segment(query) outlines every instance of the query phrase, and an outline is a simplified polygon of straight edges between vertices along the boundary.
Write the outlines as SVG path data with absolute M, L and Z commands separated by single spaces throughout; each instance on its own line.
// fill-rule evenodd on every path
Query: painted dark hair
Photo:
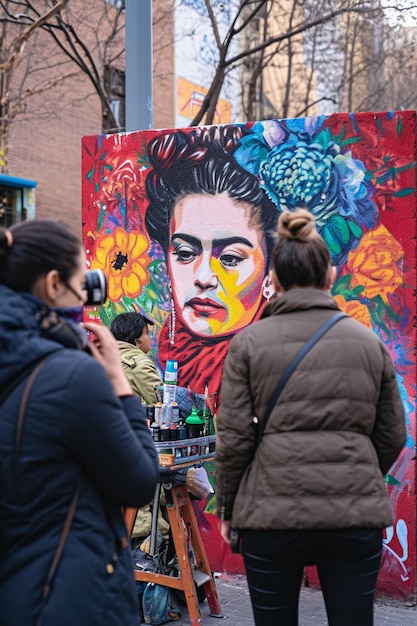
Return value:
M 112 333 L 117 340 L 126 342 L 135 345 L 135 341 L 140 338 L 145 328 L 148 329 L 147 323 L 145 319 L 141 314 L 134 312 L 127 312 L 119 315 L 111 321 L 110 329 Z
M 267 250 L 267 268 L 275 239 L 274 234 L 278 217 L 276 208 L 261 188 L 257 177 L 243 169 L 232 157 L 233 152 L 239 145 L 241 130 L 235 126 L 196 128 L 188 133 L 177 131 L 164 134 L 152 140 L 147 147 L 148 156 L 152 169 L 146 180 L 147 195 L 150 201 L 145 218 L 148 232 L 151 238 L 160 244 L 166 255 L 169 245 L 169 225 L 176 201 L 190 194 L 206 194 L 213 195 L 225 192 L 234 200 L 247 203 L 253 207 L 250 217 L 254 224 L 259 224 L 264 234 Z
M 4 229 L 0 229 L 0 283 L 5 285 L 18 292 L 31 292 L 37 279 L 52 270 L 57 270 L 63 281 L 68 281 L 78 268 L 82 245 L 80 240 L 69 228 L 59 221 L 42 219 L 18 223 L 8 230 L 12 237 L 12 242 Z
M 287 211 L 281 214 L 278 223 L 278 240 L 273 251 L 272 258 L 273 267 L 281 287 L 286 291 L 294 287 L 312 287 L 325 290 L 327 283 L 330 264 L 330 255 L 327 245 L 316 229 L 314 217 L 308 210 L 300 208 L 292 212 Z

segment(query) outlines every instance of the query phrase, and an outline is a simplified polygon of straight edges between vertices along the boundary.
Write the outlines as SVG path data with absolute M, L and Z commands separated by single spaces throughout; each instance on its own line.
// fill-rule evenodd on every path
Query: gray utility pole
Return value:
M 153 128 L 152 76 L 152 0 L 125 0 L 126 46 L 126 131 L 132 131 Z

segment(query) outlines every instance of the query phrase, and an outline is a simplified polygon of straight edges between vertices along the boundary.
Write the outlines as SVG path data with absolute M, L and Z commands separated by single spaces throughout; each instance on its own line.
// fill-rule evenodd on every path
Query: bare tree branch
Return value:
M 25 44 L 36 29 L 42 27 L 47 21 L 64 7 L 68 2 L 68 0 L 58 0 L 56 4 L 52 7 L 44 14 L 39 16 L 38 19 L 33 21 L 24 32 L 20 33 L 16 38 L 13 47 L 13 52 L 8 60 L 0 65 L 0 72 L 4 73 L 8 72 L 12 72 L 16 64 Z M 5 5 L 2 1 L 0 5 Z

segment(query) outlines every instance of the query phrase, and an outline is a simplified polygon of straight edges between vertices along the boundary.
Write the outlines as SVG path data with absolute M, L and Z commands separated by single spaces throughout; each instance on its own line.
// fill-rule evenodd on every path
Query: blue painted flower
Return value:
M 279 212 L 305 207 L 313 213 L 318 229 L 328 245 L 334 261 L 338 263 L 345 261 L 350 250 L 356 246 L 364 230 L 374 228 L 378 219 L 378 212 L 370 197 L 373 189 L 365 179 L 365 168 L 359 160 L 353 159 L 350 151 L 342 155 L 329 129 L 323 129 L 321 125 L 325 118 L 303 119 L 254 124 L 251 133 L 242 138 L 241 145 L 234 154 L 240 165 L 252 173 L 257 174 L 265 192 L 275 204 Z
M 288 146 L 284 144 L 273 148 L 268 154 L 266 159 L 261 162 L 259 172 L 261 183 L 267 194 L 274 202 L 280 212 L 302 206 L 317 205 L 327 199 L 332 176 L 333 162 L 332 156 L 325 153 L 319 144 L 308 144 L 304 141 L 298 141 L 295 146 Z M 319 226 L 318 215 L 316 219 Z M 337 210 L 333 206 L 333 212 Z

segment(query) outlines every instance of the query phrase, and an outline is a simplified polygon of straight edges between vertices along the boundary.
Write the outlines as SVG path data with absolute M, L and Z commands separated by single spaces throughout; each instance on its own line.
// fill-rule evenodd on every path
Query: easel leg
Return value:
M 172 489 L 172 509 L 178 512 L 179 521 L 183 530 L 183 536 L 186 536 L 186 547 L 185 560 L 192 577 L 192 589 L 196 596 L 194 579 L 189 559 L 189 540 L 188 531 L 191 535 L 191 542 L 194 552 L 196 563 L 196 569 L 207 576 L 207 581 L 203 584 L 210 610 L 210 615 L 217 617 L 223 617 L 215 585 L 202 540 L 190 498 L 187 489 L 183 484 Z M 175 547 L 179 559 L 179 554 L 175 540 L 175 535 L 173 535 Z M 170 515 L 170 508 L 168 505 L 168 515 Z M 171 528 L 172 526 L 171 518 L 170 516 Z
M 196 568 L 210 577 L 210 580 L 203 584 L 210 610 L 210 615 L 216 617 L 223 617 L 217 593 L 217 590 L 212 575 L 210 566 L 207 557 L 191 501 L 187 491 L 187 496 L 189 504 L 183 508 L 183 517 L 189 526 L 191 533 L 191 540 L 194 551 L 196 562 Z
M 171 527 L 173 540 L 178 561 L 188 611 L 191 623 L 191 626 L 197 626 L 201 624 L 201 614 L 189 557 L 189 532 L 182 517 L 181 504 L 178 500 L 178 495 L 177 490 L 183 488 L 181 487 L 175 487 L 171 490 L 166 490 L 167 496 L 167 507 L 168 515 Z M 172 493 L 172 502 L 170 502 L 171 498 L 167 494 Z
M 154 557 L 156 550 L 156 544 L 158 524 L 159 509 L 160 499 L 160 483 L 157 483 L 155 489 L 154 498 L 152 506 L 151 536 L 150 541 L 150 555 Z
M 137 514 L 138 509 L 136 508 L 129 508 L 125 509 L 124 514 L 126 525 L 129 537 L 131 537 L 133 530 Z

